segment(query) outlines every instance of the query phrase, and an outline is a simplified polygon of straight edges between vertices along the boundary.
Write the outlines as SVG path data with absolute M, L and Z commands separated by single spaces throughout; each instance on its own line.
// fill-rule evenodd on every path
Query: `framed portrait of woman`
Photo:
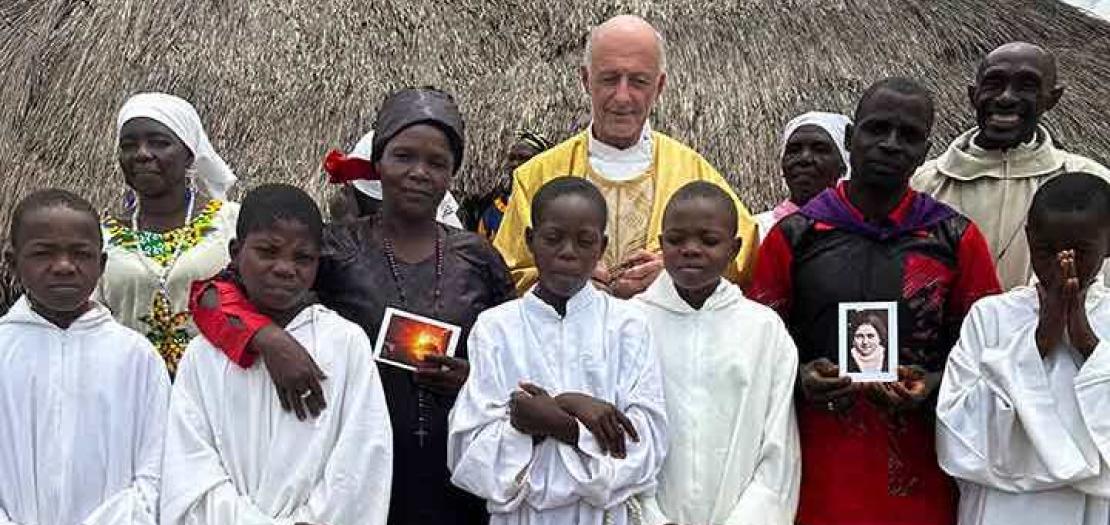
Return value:
M 840 375 L 850 377 L 855 382 L 897 382 L 898 355 L 897 310 L 897 302 L 856 302 L 858 303 L 839 303 L 839 363 Z

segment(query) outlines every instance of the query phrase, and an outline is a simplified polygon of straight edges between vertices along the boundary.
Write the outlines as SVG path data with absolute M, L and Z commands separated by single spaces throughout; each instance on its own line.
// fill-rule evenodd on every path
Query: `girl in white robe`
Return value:
M 666 451 L 666 416 L 659 367 L 648 325 L 641 313 L 629 303 L 599 291 L 588 281 L 604 250 L 605 201 L 596 188 L 582 178 L 563 177 L 552 180 L 537 192 L 532 209 L 537 231 L 527 234 L 539 269 L 539 283 L 523 297 L 481 313 L 469 336 L 471 372 L 449 417 L 448 462 L 454 484 L 487 500 L 491 525 L 623 525 L 642 522 L 643 512 L 634 496 L 652 490 Z M 623 453 L 604 450 L 610 440 L 596 435 L 563 406 L 553 406 L 564 395 L 584 394 L 616 410 L 634 430 L 624 442 Z M 543 397 L 570 427 L 577 425 L 576 443 L 518 429 L 516 417 L 520 397 Z M 552 265 L 560 265 L 558 276 L 553 276 Z M 547 392 L 538 396 L 532 384 Z
M 368 338 L 361 328 L 321 305 L 304 306 L 317 269 L 322 223 L 317 207 L 305 192 L 287 185 L 262 185 L 245 197 L 232 250 L 235 278 L 255 307 L 267 313 L 302 345 L 328 377 L 321 384 L 329 406 L 317 419 L 302 421 L 283 408 L 262 359 L 243 370 L 201 335 L 192 341 L 182 359 L 171 398 L 162 484 L 161 524 L 166 525 L 357 525 L 383 525 L 387 519 L 392 475 L 392 434 L 384 394 Z
M 938 399 L 937 451 L 942 468 L 958 480 L 960 488 L 959 525 L 1105 525 L 1110 522 L 1110 352 L 1110 295 L 1096 277 L 1104 258 L 1110 254 L 1110 185 L 1093 175 L 1065 174 L 1045 184 L 1033 200 L 1027 228 L 1032 263 L 1041 283 L 1037 287 L 1019 287 L 1007 293 L 979 300 L 972 308 L 963 325 L 960 340 L 949 357 Z M 1083 295 L 1080 283 L 1090 283 Z M 1069 297 L 1066 287 L 1076 291 Z

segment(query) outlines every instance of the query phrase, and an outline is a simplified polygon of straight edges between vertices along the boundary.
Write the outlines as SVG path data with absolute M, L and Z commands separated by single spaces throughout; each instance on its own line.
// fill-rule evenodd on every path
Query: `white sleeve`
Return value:
M 529 505 L 540 510 L 558 507 L 581 501 L 598 508 L 610 509 L 641 493 L 649 492 L 654 488 L 667 451 L 667 421 L 660 367 L 646 321 L 628 323 L 623 327 L 620 342 L 620 364 L 625 368 L 619 371 L 615 405 L 633 424 L 640 438 L 639 442 L 627 441 L 626 458 L 617 459 L 603 453 L 596 439 L 586 427 L 579 422 L 579 438 L 577 447 L 548 440 L 539 448 L 556 447 L 556 454 L 546 454 L 540 449 L 537 454 L 547 461 L 538 467 L 543 469 L 544 476 L 533 476 Z
M 785 327 L 780 323 L 776 342 L 767 349 L 776 351 L 782 357 L 778 359 L 772 390 L 770 394 L 772 400 L 766 423 L 759 459 L 752 478 L 725 521 L 725 525 L 792 525 L 798 503 L 801 475 L 800 443 L 793 402 L 793 396 L 798 364 L 798 354 L 794 343 Z
M 1057 407 L 1035 339 L 1036 323 L 1026 323 L 1001 344 L 998 323 L 1004 313 L 986 311 L 981 301 L 975 305 L 965 320 L 958 343 L 949 356 L 938 399 L 937 451 L 940 466 L 952 476 L 1002 491 L 1023 492 L 1046 490 L 1067 486 L 1098 473 L 1099 461 L 1097 452 L 1084 450 L 1069 433 L 1067 426 L 1057 413 Z
M 136 464 L 132 485 L 107 499 L 82 521 L 82 525 L 155 525 L 157 520 L 159 483 L 161 475 L 167 412 L 171 388 L 168 373 L 162 359 L 144 338 L 141 343 L 149 354 L 145 367 L 146 375 L 143 390 L 146 395 L 145 411 L 135 420 L 138 448 L 135 452 Z
M 1110 343 L 1103 339 L 1089 357 L 1075 379 L 1075 388 L 1079 409 L 1093 443 L 1103 459 L 1102 468 L 1107 469 L 1106 458 L 1110 458 L 1110 394 Z M 1110 494 L 1110 479 L 1104 474 L 1097 479 L 1075 486 L 1080 490 L 1106 497 Z
M 342 411 L 342 427 L 325 466 L 322 480 L 313 488 L 307 504 L 293 512 L 291 522 L 343 524 L 385 525 L 388 515 L 391 489 L 393 458 L 393 443 L 390 419 L 378 370 L 373 360 L 371 344 L 361 329 L 351 325 L 351 329 L 355 331 L 349 339 L 346 386 L 341 403 L 333 401 L 329 408 Z
M 161 490 L 161 525 L 278 525 L 287 523 L 274 520 L 257 508 L 250 499 L 238 493 L 223 465 L 215 444 L 212 428 L 201 404 L 204 383 L 198 376 L 195 359 L 202 349 L 196 343 L 198 339 L 191 343 L 180 363 L 170 402 Z
M 515 511 L 527 495 L 528 476 L 533 456 L 533 438 L 515 429 L 509 422 L 508 402 L 515 385 L 506 385 L 496 359 L 501 349 L 491 333 L 494 328 L 488 326 L 483 317 L 479 317 L 469 336 L 468 348 L 471 371 L 449 415 L 448 466 L 452 473 L 451 483 L 488 501 L 490 511 L 502 513 Z
M 12 520 L 6 512 L 3 507 L 0 507 L 0 525 L 20 525 Z

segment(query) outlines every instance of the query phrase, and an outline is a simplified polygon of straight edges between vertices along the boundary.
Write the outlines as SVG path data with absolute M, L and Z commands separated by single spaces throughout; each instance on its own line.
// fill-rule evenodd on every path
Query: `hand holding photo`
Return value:
M 461 332 L 460 327 L 393 308 L 387 308 L 385 312 L 374 350 L 374 356 L 376 361 L 413 371 L 430 355 L 454 356 Z
M 850 377 L 855 382 L 893 382 L 898 380 L 898 371 L 897 302 L 864 302 L 862 303 L 839 303 L 839 363 L 840 375 Z

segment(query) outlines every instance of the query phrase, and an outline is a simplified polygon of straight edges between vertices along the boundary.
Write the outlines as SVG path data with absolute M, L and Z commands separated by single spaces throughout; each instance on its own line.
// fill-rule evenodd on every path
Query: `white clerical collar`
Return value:
M 588 155 L 591 166 L 597 174 L 610 181 L 618 182 L 631 180 L 641 175 L 649 169 L 653 161 L 653 148 L 652 131 L 649 123 L 645 122 L 641 134 L 640 140 L 634 145 L 626 149 L 619 149 L 596 139 L 593 132 L 593 123 L 589 126 L 588 141 Z

